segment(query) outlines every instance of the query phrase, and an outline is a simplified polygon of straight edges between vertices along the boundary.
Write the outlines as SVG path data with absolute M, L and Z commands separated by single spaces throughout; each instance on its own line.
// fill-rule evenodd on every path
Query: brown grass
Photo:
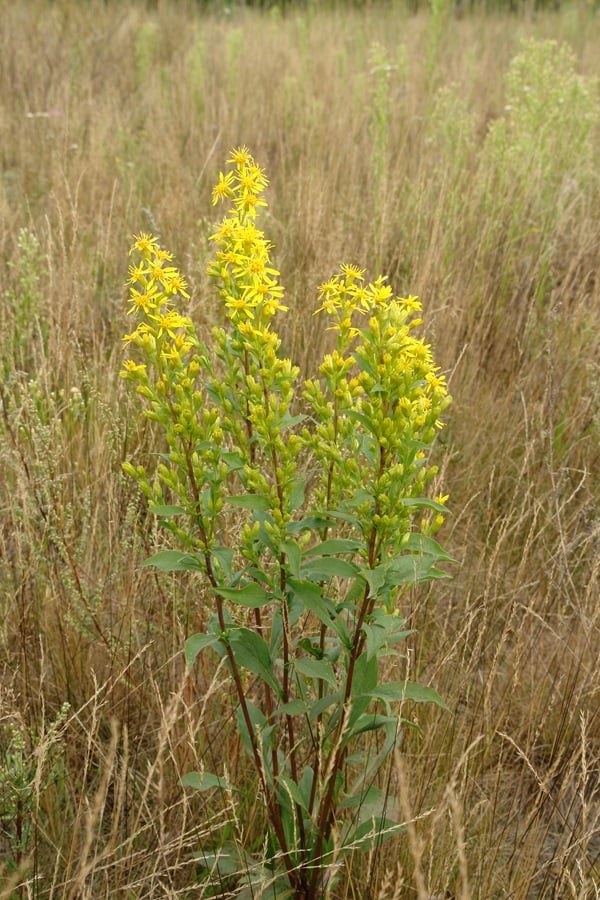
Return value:
M 193 314 L 204 329 L 218 316 L 203 273 L 211 222 L 210 187 L 231 146 L 247 143 L 272 180 L 265 229 L 274 242 L 291 311 L 282 329 L 288 351 L 308 375 L 328 340 L 312 317 L 316 286 L 344 259 L 388 272 L 396 290 L 422 296 L 433 344 L 455 397 L 440 454 L 453 514 L 441 538 L 457 560 L 453 579 L 404 600 L 417 632 L 411 648 L 411 676 L 440 690 L 452 712 L 417 710 L 424 737 L 405 736 L 393 772 L 408 830 L 375 858 L 357 857 L 332 896 L 343 898 L 585 898 L 600 897 L 600 638 L 599 577 L 600 347 L 598 133 L 591 140 L 595 156 L 571 177 L 572 199 L 555 207 L 539 240 L 533 171 L 530 196 L 483 198 L 482 147 L 489 125 L 504 111 L 503 77 L 523 35 L 570 41 L 582 75 L 600 75 L 600 21 L 582 4 L 531 19 L 505 16 L 448 18 L 437 46 L 430 18 L 405 14 L 399 4 L 353 11 L 309 9 L 296 14 L 201 13 L 191 4 L 0 2 L 0 310 L 0 865 L 0 898 L 204 897 L 193 857 L 227 838 L 261 851 L 261 810 L 253 786 L 240 796 L 187 795 L 177 783 L 183 772 L 225 760 L 234 784 L 250 776 L 234 735 L 226 674 L 205 666 L 188 677 L 182 658 L 183 641 L 205 621 L 202 589 L 190 577 L 156 576 L 139 564 L 161 537 L 120 463 L 152 454 L 156 442 L 117 378 L 126 319 L 123 299 L 130 234 L 145 227 L 159 232 L 194 285 Z M 436 90 L 452 83 L 454 92 L 445 108 Z M 510 224 L 516 203 L 523 229 Z

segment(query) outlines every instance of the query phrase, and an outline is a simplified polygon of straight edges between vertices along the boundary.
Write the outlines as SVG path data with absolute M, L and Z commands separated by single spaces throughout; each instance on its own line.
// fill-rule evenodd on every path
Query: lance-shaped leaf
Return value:
M 338 635 L 345 646 L 349 647 L 350 640 L 346 626 L 338 615 L 332 603 L 322 596 L 320 588 L 315 583 L 289 578 L 288 586 L 296 597 L 300 600 L 306 609 L 310 611 L 326 626 L 331 629 Z
M 246 494 L 244 495 L 233 495 L 226 497 L 226 502 L 234 506 L 251 510 L 264 512 L 269 509 L 269 503 L 266 497 L 260 495 Z
M 237 604 L 250 608 L 259 608 L 271 602 L 275 599 L 273 594 L 269 592 L 256 583 L 250 582 L 245 585 L 241 588 L 215 588 L 216 593 Z
M 198 633 L 189 637 L 185 643 L 185 657 L 188 667 L 192 666 L 197 656 L 206 648 L 215 646 L 219 641 L 218 635 L 207 633 Z
M 195 556 L 176 550 L 163 550 L 146 559 L 142 564 L 144 566 L 151 566 L 165 572 L 176 571 L 204 571 L 203 566 L 200 560 Z
M 322 556 L 307 560 L 302 569 L 302 575 L 307 578 L 314 580 L 327 580 L 333 577 L 342 577 L 346 578 L 353 577 L 357 574 L 358 570 L 357 566 L 348 561 L 331 556 Z
M 357 539 L 330 539 L 304 551 L 305 558 L 336 555 L 342 553 L 353 553 L 366 548 L 365 542 Z
M 277 778 L 278 781 L 284 790 L 293 801 L 306 811 L 308 811 L 308 804 L 299 787 L 290 776 L 284 773 L 280 773 Z
M 354 831 L 345 838 L 343 844 L 340 848 L 340 854 L 344 855 L 357 850 L 366 851 L 374 848 L 384 841 L 405 830 L 405 824 L 398 824 L 387 818 L 372 817 L 358 826 Z
M 384 613 L 383 611 L 376 611 L 372 617 L 372 622 L 363 624 L 363 631 L 366 637 L 366 652 L 369 659 L 378 654 L 381 649 L 385 646 L 404 639 L 414 632 L 411 630 L 407 630 L 403 628 L 405 621 L 396 616 Z
M 438 542 L 434 540 L 431 536 L 416 532 L 410 532 L 403 537 L 401 545 L 403 550 L 409 550 L 420 554 L 429 556 L 436 561 L 453 561 L 452 557 L 444 550 Z
M 289 572 L 295 577 L 299 577 L 301 561 L 301 551 L 298 545 L 290 540 L 280 545 L 280 549 L 287 557 Z
M 263 712 L 254 704 L 250 701 L 246 699 L 246 707 L 249 717 L 253 733 L 256 737 L 260 735 L 265 728 L 267 720 Z M 245 747 L 250 756 L 253 757 L 253 749 L 251 736 L 248 730 L 241 705 L 238 705 L 235 714 L 238 731 Z M 260 740 L 258 744 L 260 747 Z
M 200 792 L 204 792 L 214 788 L 218 788 L 224 790 L 239 790 L 231 786 L 224 778 L 208 772 L 190 772 L 183 775 L 180 781 L 183 787 L 187 787 Z
M 325 681 L 335 688 L 338 684 L 331 664 L 326 659 L 317 659 L 310 657 L 305 658 L 295 659 L 294 664 L 296 671 L 308 677 Z
M 429 687 L 408 681 L 403 682 L 390 682 L 382 684 L 368 691 L 369 696 L 386 702 L 393 701 L 409 701 L 422 703 L 424 702 L 433 703 L 445 710 L 449 709 L 436 691 Z
M 237 664 L 258 675 L 280 696 L 281 689 L 273 669 L 273 662 L 270 655 L 268 646 L 262 637 L 254 631 L 244 627 L 240 627 L 228 631 L 228 639 L 235 657 Z
M 180 506 L 174 505 L 166 505 L 150 504 L 149 509 L 151 513 L 160 517 L 173 517 L 186 514 L 186 510 Z
M 399 503 L 408 508 L 424 508 L 433 510 L 444 514 L 448 514 L 448 508 L 434 500 L 429 498 L 414 497 L 412 498 L 401 498 Z

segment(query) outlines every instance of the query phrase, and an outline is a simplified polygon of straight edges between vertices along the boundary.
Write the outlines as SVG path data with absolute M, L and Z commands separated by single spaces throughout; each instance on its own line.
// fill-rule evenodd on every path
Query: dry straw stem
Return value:
M 335 897 L 416 897 L 418 888 L 434 896 L 489 898 L 594 898 L 600 877 L 598 799 L 600 757 L 599 576 L 600 215 L 597 130 L 590 135 L 592 163 L 568 182 L 571 200 L 554 208 L 551 230 L 538 232 L 540 210 L 529 206 L 509 235 L 506 198 L 492 195 L 492 213 L 482 214 L 480 167 L 488 126 L 505 112 L 505 75 L 522 36 L 570 42 L 579 75 L 600 75 L 600 20 L 579 3 L 533 18 L 476 14 L 448 18 L 432 64 L 430 18 L 404 12 L 400 4 L 351 10 L 200 15 L 192 4 L 0 2 L 0 310 L 0 560 L 0 897 L 165 897 L 210 895 L 191 856 L 228 839 L 261 849 L 261 811 L 254 784 L 243 795 L 184 795 L 178 781 L 183 772 L 226 759 L 232 784 L 243 784 L 248 772 L 231 724 L 232 700 L 207 663 L 187 679 L 180 651 L 186 637 L 204 626 L 203 589 L 192 578 L 155 576 L 138 564 L 164 541 L 119 468 L 124 459 L 160 451 L 150 427 L 135 418 L 117 378 L 124 325 L 124 256 L 132 231 L 158 230 L 192 283 L 192 316 L 206 330 L 218 315 L 203 275 L 212 213 L 208 198 L 220 161 L 230 147 L 245 142 L 270 173 L 268 232 L 292 307 L 283 340 L 291 357 L 308 372 L 329 341 L 312 316 L 316 287 L 342 258 L 386 270 L 397 293 L 418 292 L 433 323 L 436 356 L 452 375 L 453 417 L 444 437 L 453 511 L 442 540 L 458 561 L 453 581 L 401 599 L 415 627 L 411 678 L 436 685 L 453 712 L 418 712 L 422 735 L 408 733 L 400 750 L 416 842 L 399 836 L 369 865 L 351 861 L 335 887 Z M 44 728 L 67 701 L 73 713 L 36 781 L 36 755 Z M 377 43 L 386 55 L 387 131 L 374 129 L 372 100 L 379 88 L 371 49 Z M 38 239 L 38 280 L 29 288 L 16 266 L 24 227 Z M 8 750 L 7 727 L 19 723 L 24 749 L 17 767 Z M 232 887 L 216 870 L 210 880 L 225 897 Z M 530 190 L 545 177 L 539 169 L 529 171 Z M 396 870 L 403 889 L 385 879 Z

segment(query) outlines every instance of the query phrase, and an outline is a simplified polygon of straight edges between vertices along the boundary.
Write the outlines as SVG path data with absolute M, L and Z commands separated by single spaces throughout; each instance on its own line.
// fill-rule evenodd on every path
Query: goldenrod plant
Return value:
M 233 684 L 238 732 L 252 762 L 269 828 L 269 846 L 260 866 L 250 867 L 238 884 L 245 891 L 271 878 L 277 897 L 320 898 L 333 883 L 340 859 L 348 852 L 374 848 L 401 828 L 384 769 L 407 724 L 405 705 L 416 701 L 445 705 L 433 689 L 405 679 L 382 678 L 382 659 L 403 660 L 402 643 L 410 633 L 402 611 L 401 596 L 408 586 L 444 576 L 438 565 L 449 558 L 432 536 L 443 522 L 445 497 L 431 498 L 427 492 L 438 471 L 429 455 L 450 397 L 427 344 L 414 333 L 422 324 L 418 299 L 396 297 L 383 276 L 369 283 L 362 269 L 346 264 L 320 288 L 318 314 L 335 334 L 335 346 L 323 359 L 316 378 L 301 382 L 298 369 L 282 352 L 274 317 L 287 309 L 269 241 L 256 224 L 268 180 L 245 147 L 234 150 L 213 191 L 213 201 L 229 203 L 229 211 L 211 236 L 216 250 L 208 268 L 227 324 L 214 329 L 210 348 L 200 339 L 193 321 L 180 310 L 190 296 L 184 279 L 153 235 L 142 233 L 134 240 L 130 273 L 130 310 L 138 322 L 124 342 L 137 351 L 120 372 L 143 399 L 146 415 L 164 431 L 165 451 L 154 473 L 129 461 L 125 465 L 176 542 L 145 561 L 161 571 L 193 571 L 211 591 L 215 613 L 205 631 L 189 637 L 184 650 L 189 667 L 207 651 L 224 660 Z M 186 774 L 183 784 L 202 790 L 228 787 L 226 771 Z M 234 859 L 237 849 L 223 846 L 202 857 L 207 868 Z
M 388 819 L 407 828 L 373 852 L 343 850 L 328 882 L 331 900 L 396 900 L 400 897 L 595 897 L 600 881 L 600 666 L 600 478 L 600 149 L 599 132 L 600 20 L 588 2 L 489 13 L 466 2 L 444 18 L 432 79 L 428 75 L 432 20 L 429 3 L 414 15 L 403 3 L 297 4 L 285 14 L 229 3 L 229 11 L 189 4 L 123 2 L 115 3 L 64 1 L 2 4 L 0 219 L 3 273 L 0 295 L 0 692 L 0 899 L 229 897 L 242 890 L 273 900 L 272 871 L 256 862 L 276 855 L 258 778 L 236 728 L 236 699 L 227 661 L 208 648 L 187 668 L 183 648 L 187 637 L 206 630 L 214 605 L 209 579 L 194 571 L 165 573 L 140 562 L 160 550 L 183 546 L 161 523 L 187 525 L 185 518 L 156 516 L 122 462 L 145 466 L 150 484 L 168 452 L 163 427 L 145 417 L 134 384 L 117 376 L 125 355 L 150 367 L 138 347 L 124 355 L 121 336 L 136 329 L 123 291 L 130 233 L 152 232 L 188 279 L 191 301 L 172 304 L 213 349 L 212 325 L 228 325 L 222 303 L 204 273 L 216 244 L 207 239 L 226 210 L 210 207 L 210 192 L 229 149 L 243 138 L 270 177 L 257 224 L 276 247 L 269 252 L 287 290 L 273 322 L 284 355 L 300 368 L 292 414 L 310 414 L 302 392 L 338 339 L 316 290 L 345 261 L 368 265 L 367 284 L 384 272 L 398 295 L 419 294 L 425 310 L 423 335 L 448 378 L 460 416 L 448 409 L 432 462 L 441 467 L 427 494 L 451 493 L 453 514 L 434 536 L 455 559 L 450 578 L 408 589 L 393 600 L 413 633 L 377 664 L 379 681 L 408 680 L 437 688 L 452 714 L 430 703 L 399 708 L 420 730 L 405 725 L 390 768 L 381 768 L 374 785 L 389 794 Z M 377 182 L 376 88 L 385 77 L 385 180 Z M 239 549 L 240 528 L 253 514 L 226 502 L 221 544 Z M 296 459 L 310 499 L 318 466 L 304 447 Z M 45 736 L 66 701 L 71 709 L 48 756 Z M 247 698 L 261 707 L 261 677 L 243 669 Z M 207 770 L 223 785 L 200 792 L 180 785 L 187 772 L 208 788 Z M 143 79 L 141 45 L 146 24 L 156 34 Z M 360 753 L 385 739 L 382 728 L 362 735 Z M 414 528 L 435 527 L 436 510 L 421 510 Z M 340 798 L 333 837 L 353 813 Z M 237 474 L 225 491 L 243 495 Z M 306 752 L 302 718 L 293 723 Z M 366 325 L 369 315 L 356 312 L 355 327 Z M 308 419 L 285 432 L 301 435 Z

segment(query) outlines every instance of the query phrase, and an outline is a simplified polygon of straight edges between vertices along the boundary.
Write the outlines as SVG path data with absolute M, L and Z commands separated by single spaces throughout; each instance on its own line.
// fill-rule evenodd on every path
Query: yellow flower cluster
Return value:
M 213 203 L 225 200 L 231 201 L 232 209 L 211 238 L 218 248 L 207 272 L 216 281 L 229 319 L 238 326 L 240 331 L 250 337 L 264 330 L 277 311 L 288 309 L 281 303 L 284 291 L 278 280 L 279 274 L 270 261 L 271 244 L 266 240 L 262 231 L 255 226 L 257 208 L 268 206 L 261 196 L 268 183 L 266 178 L 245 147 L 234 150 L 228 162 L 234 166 L 233 170 L 219 175 L 219 180 L 213 191 Z
M 363 269 L 345 263 L 319 290 L 319 312 L 326 315 L 337 334 L 337 346 L 323 358 L 318 378 L 305 382 L 303 397 L 310 415 L 294 408 L 297 368 L 280 354 L 280 339 L 271 322 L 277 312 L 288 308 L 282 304 L 284 292 L 270 255 L 272 247 L 255 221 L 268 180 L 245 146 L 233 151 L 213 190 L 213 202 L 227 201 L 230 210 L 211 236 L 216 251 L 207 271 L 217 286 L 230 327 L 213 329 L 214 351 L 212 361 L 197 336 L 191 319 L 181 314 L 177 305 L 190 298 L 185 280 L 154 236 L 143 232 L 134 239 L 129 273 L 129 313 L 137 318 L 137 326 L 123 341 L 140 349 L 143 362 L 127 358 L 120 373 L 146 401 L 146 416 L 163 425 L 170 450 L 168 463 L 160 465 L 153 486 L 138 472 L 143 491 L 156 503 L 165 492 L 202 519 L 200 545 L 206 549 L 213 539 L 213 517 L 223 504 L 230 464 L 245 491 L 264 497 L 269 518 L 263 525 L 271 540 L 284 540 L 303 488 L 298 459 L 304 449 L 311 451 L 313 462 L 321 464 L 321 478 L 312 480 L 313 499 L 321 509 L 342 512 L 363 534 L 369 565 L 393 549 L 411 528 L 415 509 L 425 509 L 422 532 L 432 535 L 442 523 L 445 499 L 427 500 L 426 489 L 438 470 L 428 464 L 427 452 L 441 423 L 440 416 L 450 401 L 443 375 L 434 364 L 430 347 L 413 332 L 422 323 L 418 298 L 394 296 L 384 276 L 368 282 Z M 255 532 L 243 539 L 245 558 L 253 560 Z M 186 481 L 190 476 L 195 486 L 193 503 L 188 503 Z M 310 422 L 299 435 L 292 430 L 305 418 Z M 219 455 L 227 447 L 227 460 Z
M 354 394 L 364 394 L 373 386 L 388 398 L 396 396 L 400 407 L 406 412 L 411 411 L 418 427 L 422 427 L 428 418 L 427 413 L 447 396 L 445 378 L 434 365 L 429 345 L 411 334 L 412 330 L 422 324 L 422 319 L 414 315 L 422 310 L 417 297 L 394 297 L 392 290 L 382 275 L 369 285 L 364 283 L 364 271 L 355 266 L 342 265 L 339 272 L 320 287 L 319 296 L 321 305 L 316 312 L 324 312 L 334 319 L 332 329 L 339 332 L 338 353 L 327 357 L 321 370 L 323 375 L 337 361 L 337 367 L 348 373 L 350 363 L 362 360 L 361 373 L 350 383 Z M 370 361 L 363 342 L 352 356 L 344 357 L 355 337 L 365 337 L 370 348 L 379 347 L 379 353 Z M 354 323 L 354 314 L 369 315 L 367 327 L 359 328 Z M 440 428 L 441 424 L 436 418 L 435 425 Z
M 222 506 L 222 487 L 229 470 L 220 457 L 223 436 L 219 413 L 210 403 L 203 388 L 211 369 L 191 319 L 178 311 L 177 302 L 190 299 L 186 282 L 172 262 L 172 254 L 161 248 L 156 238 L 144 232 L 135 238 L 130 253 L 135 258 L 129 269 L 129 313 L 137 318 L 138 324 L 134 331 L 124 337 L 125 344 L 137 347 L 145 360 L 141 363 L 126 358 L 120 376 L 135 383 L 137 391 L 145 400 L 145 415 L 163 427 L 169 453 L 164 456 L 151 481 L 143 467 L 123 464 L 124 471 L 137 479 L 142 491 L 153 504 L 161 505 L 167 496 L 196 523 L 197 529 L 193 539 L 176 519 L 165 521 L 165 525 L 186 545 L 206 551 L 215 539 L 215 516 Z M 190 479 L 195 488 L 190 495 Z
M 194 345 L 194 329 L 190 318 L 179 314 L 172 304 L 179 297 L 189 299 L 186 282 L 176 267 L 167 264 L 172 261 L 172 254 L 160 247 L 156 238 L 148 233 L 143 232 L 134 239 L 130 252 L 139 258 L 129 267 L 130 305 L 129 314 L 141 316 L 141 320 L 134 331 L 122 338 L 126 343 L 135 345 L 153 353 L 159 353 L 163 359 L 169 359 L 182 365 L 184 356 Z M 120 373 L 123 378 L 139 380 L 145 368 L 128 359 Z
M 324 311 L 335 320 L 330 328 L 339 332 L 345 339 L 358 336 L 359 331 L 352 323 L 353 315 L 371 313 L 379 307 L 386 307 L 392 302 L 399 304 L 405 313 L 419 312 L 422 306 L 415 296 L 393 300 L 392 288 L 386 283 L 386 276 L 379 276 L 373 283 L 365 284 L 364 269 L 348 264 L 342 264 L 338 273 L 319 287 L 319 299 L 321 304 L 314 314 Z M 421 320 L 414 320 L 412 327 L 421 324 Z
M 318 312 L 325 312 L 334 323 L 329 327 L 338 332 L 337 350 L 326 356 L 320 368 L 324 389 L 315 381 L 307 382 L 305 396 L 318 423 L 310 442 L 313 450 L 322 461 L 327 474 L 322 487 L 322 498 L 326 505 L 343 503 L 345 498 L 364 497 L 356 507 L 366 535 L 375 525 L 384 540 L 392 540 L 407 528 L 410 516 L 404 500 L 419 497 L 438 470 L 434 466 L 427 467 L 424 448 L 432 443 L 437 429 L 442 427 L 440 415 L 450 402 L 444 377 L 434 364 L 430 347 L 412 333 L 422 322 L 419 313 L 422 306 L 416 297 L 395 297 L 383 277 L 366 284 L 363 270 L 344 264 L 339 272 L 320 288 Z M 441 525 L 443 518 L 440 509 L 435 519 L 423 520 L 429 534 Z M 375 476 L 369 483 L 365 472 L 373 470 L 373 460 L 379 460 Z

